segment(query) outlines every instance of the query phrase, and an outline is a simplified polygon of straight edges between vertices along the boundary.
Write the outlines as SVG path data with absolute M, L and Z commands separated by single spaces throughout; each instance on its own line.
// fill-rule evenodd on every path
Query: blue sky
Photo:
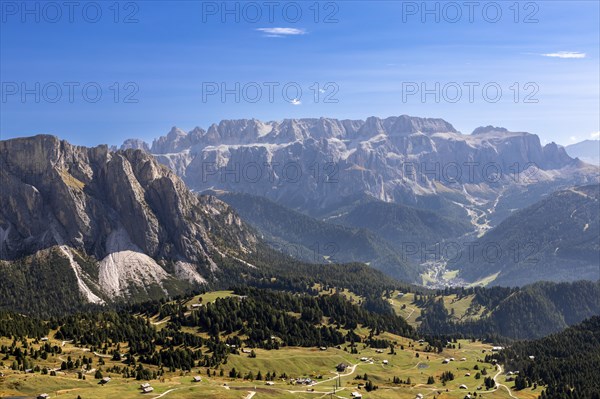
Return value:
M 444 118 L 464 133 L 488 124 L 539 134 L 543 141 L 565 144 L 597 136 L 600 126 L 600 7 L 598 1 L 569 2 L 549 1 L 525 2 L 479 1 L 471 16 L 468 2 L 428 2 L 429 15 L 421 2 L 382 1 L 298 2 L 273 2 L 273 19 L 269 14 L 269 2 L 228 2 L 225 10 L 222 2 L 120 2 L 83 2 L 71 11 L 60 3 L 2 1 L 0 72 L 2 84 L 0 131 L 1 139 L 49 132 L 81 145 L 120 144 L 125 138 L 136 137 L 151 141 L 175 125 L 185 130 L 208 126 L 223 119 L 254 118 L 265 120 L 322 116 L 353 119 L 404 114 Z M 103 96 L 94 102 L 98 88 Z M 222 99 L 222 88 L 231 91 Z M 273 98 L 269 100 L 269 87 L 273 87 Z M 423 99 L 423 88 L 430 91 Z

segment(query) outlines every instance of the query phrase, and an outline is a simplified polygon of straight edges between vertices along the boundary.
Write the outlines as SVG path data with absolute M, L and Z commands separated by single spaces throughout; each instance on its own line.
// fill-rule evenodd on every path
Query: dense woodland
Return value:
M 39 338 L 48 334 L 49 328 L 48 324 L 34 318 L 7 311 L 0 310 L 0 336 L 12 338 L 16 337 L 20 338 L 24 337 Z
M 52 252 L 45 256 L 30 256 L 11 263 L 0 261 L 0 309 L 6 309 L 43 317 L 54 316 L 83 309 L 87 306 L 78 289 L 76 277 L 73 273 L 68 260 L 57 255 L 57 252 Z
M 375 336 L 384 331 L 404 336 L 414 336 L 414 330 L 402 318 L 397 316 L 391 311 L 385 314 L 376 313 L 349 301 L 337 294 L 330 295 L 312 296 L 304 294 L 294 295 L 289 293 L 243 287 L 234 291 L 243 297 L 220 299 L 213 303 L 203 307 L 186 317 L 179 308 L 179 317 L 175 314 L 171 314 L 173 323 L 195 327 L 208 332 L 229 334 L 233 332 L 240 332 L 249 337 L 247 344 L 260 346 L 271 345 L 271 336 L 276 336 L 284 345 L 301 346 L 318 346 L 337 345 L 347 341 L 355 341 L 352 333 L 344 337 L 339 334 L 338 329 L 342 328 L 351 331 L 360 325 L 370 328 Z M 289 312 L 300 313 L 300 318 L 289 316 Z
M 548 385 L 541 397 L 543 399 L 600 399 L 600 317 L 596 316 L 563 331 L 534 341 L 524 341 L 515 343 L 506 349 L 494 355 L 495 359 L 504 364 L 511 370 L 520 371 L 514 384 L 523 388 L 532 384 Z

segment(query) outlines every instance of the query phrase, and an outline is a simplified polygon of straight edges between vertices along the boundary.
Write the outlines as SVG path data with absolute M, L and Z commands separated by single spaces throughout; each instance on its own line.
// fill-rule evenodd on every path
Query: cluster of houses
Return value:
M 140 385 L 140 390 L 141 388 L 142 393 L 147 394 L 145 393 L 150 393 L 154 391 L 154 388 L 148 383 L 144 383 Z
M 506 381 L 509 382 L 514 381 L 515 377 L 513 377 L 517 375 L 521 372 L 517 371 L 508 371 L 506 374 Z
M 100 380 L 99 384 L 103 385 L 108 384 L 111 380 L 111 378 L 109 377 L 105 377 Z
M 293 379 L 295 378 L 290 379 L 290 382 L 293 384 L 298 385 L 302 385 L 311 386 L 316 384 L 316 381 L 315 381 L 310 378 L 306 377 L 301 377 Z

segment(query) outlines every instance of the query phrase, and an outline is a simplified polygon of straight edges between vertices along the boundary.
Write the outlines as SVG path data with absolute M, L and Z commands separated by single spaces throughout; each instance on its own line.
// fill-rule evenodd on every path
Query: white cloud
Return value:
M 593 139 L 600 139 L 600 131 L 596 131 L 598 132 L 594 132 L 590 134 L 590 138 Z
M 571 136 L 570 139 L 572 142 L 576 142 L 578 140 L 576 136 Z
M 306 31 L 303 29 L 291 28 L 276 27 L 272 28 L 259 28 L 255 30 L 265 33 L 265 37 L 282 37 L 302 35 L 306 34 Z
M 292 105 L 301 105 L 301 101 L 300 100 L 296 98 L 295 100 L 294 98 L 291 102 Z
M 581 59 L 586 57 L 586 53 L 577 52 L 563 51 L 558 51 L 560 52 L 551 53 L 547 53 L 541 54 L 542 56 L 549 57 L 567 59 Z

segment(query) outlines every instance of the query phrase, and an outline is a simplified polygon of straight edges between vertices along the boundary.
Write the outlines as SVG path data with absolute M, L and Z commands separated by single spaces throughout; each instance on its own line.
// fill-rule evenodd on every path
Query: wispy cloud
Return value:
M 301 105 L 301 101 L 300 100 L 296 98 L 295 100 L 294 98 L 291 102 L 292 105 Z
M 578 140 L 579 139 L 575 136 L 570 136 L 570 141 L 573 142 L 577 142 Z
M 555 58 L 570 59 L 579 59 L 586 58 L 586 53 L 577 52 L 563 51 L 558 51 L 560 52 L 551 53 L 547 53 L 541 54 L 542 56 Z
M 596 131 L 598 132 L 594 132 L 590 134 L 590 138 L 593 139 L 600 139 L 600 131 Z
M 307 33 L 304 29 L 291 28 L 277 27 L 272 28 L 257 28 L 256 30 L 264 33 L 266 37 L 281 37 L 294 36 L 303 35 Z

